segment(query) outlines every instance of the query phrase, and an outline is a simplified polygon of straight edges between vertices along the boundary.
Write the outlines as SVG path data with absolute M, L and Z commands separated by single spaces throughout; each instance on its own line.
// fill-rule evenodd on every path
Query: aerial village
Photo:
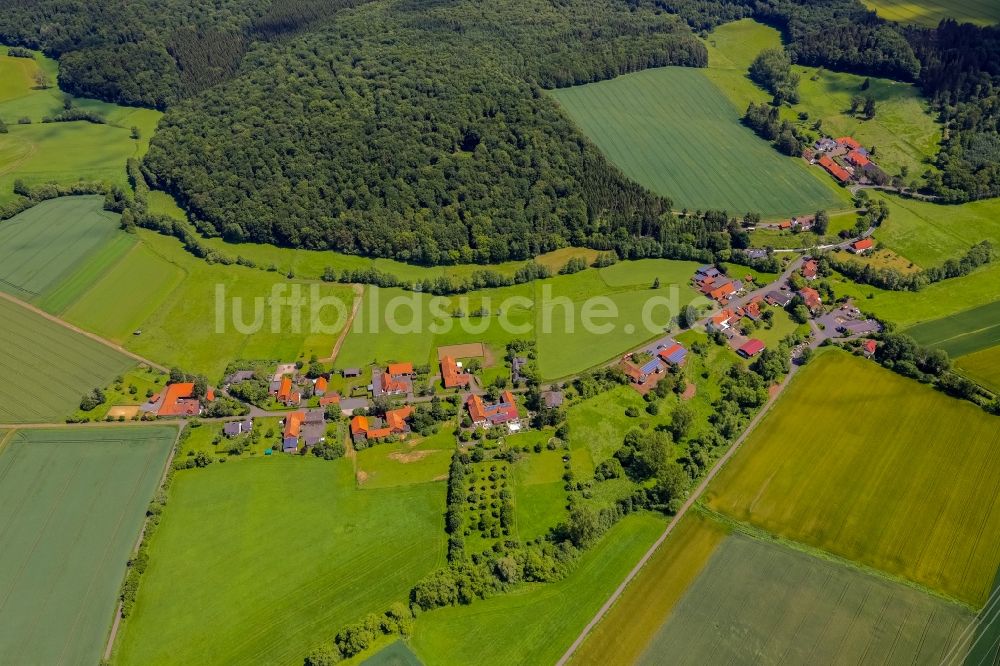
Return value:
M 811 149 L 807 149 L 803 155 L 806 160 L 823 168 L 836 180 L 843 185 L 854 183 L 862 185 L 884 185 L 890 181 L 889 176 L 872 161 L 873 155 L 854 138 L 847 136 L 837 138 L 825 137 L 816 142 Z

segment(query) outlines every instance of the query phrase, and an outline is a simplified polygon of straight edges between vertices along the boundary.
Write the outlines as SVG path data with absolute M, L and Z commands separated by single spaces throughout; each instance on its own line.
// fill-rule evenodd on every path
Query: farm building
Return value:
M 764 342 L 755 338 L 748 341 L 737 350 L 737 353 L 744 358 L 748 359 L 763 351 L 766 347 Z
M 766 258 L 768 254 L 766 249 L 762 248 L 748 248 L 743 251 L 746 256 L 750 259 L 761 259 Z
M 658 355 L 663 361 L 669 364 L 677 366 L 682 366 L 685 362 L 687 358 L 687 351 L 680 343 L 672 342 L 674 343 L 659 350 Z
M 471 376 L 463 370 L 459 363 L 453 357 L 446 356 L 441 359 L 441 372 L 443 383 L 446 388 L 454 388 L 467 387 L 471 381 Z
M 713 265 L 703 265 L 696 270 L 695 277 L 695 281 L 700 281 L 706 278 L 715 278 L 721 275 L 721 272 Z
M 143 411 L 155 412 L 159 416 L 167 417 L 176 416 L 194 416 L 201 413 L 201 405 L 199 400 L 194 394 L 194 382 L 180 382 L 178 383 L 170 384 L 162 391 L 152 396 Z
M 224 423 L 223 432 L 226 437 L 232 438 L 251 431 L 252 429 L 252 419 L 245 419 L 243 420 Z
M 792 296 L 787 292 L 775 291 L 770 291 L 765 296 L 765 301 L 773 306 L 784 307 L 788 305 L 792 300 Z
M 407 421 L 413 414 L 413 409 L 410 405 L 401 408 L 387 411 L 384 419 L 368 416 L 356 416 L 351 419 L 350 426 L 352 438 L 357 445 L 386 438 L 392 435 L 404 435 L 410 431 Z
M 871 163 L 869 158 L 859 150 L 855 149 L 848 153 L 846 157 L 847 161 L 856 167 L 864 168 Z
M 844 137 L 840 137 L 835 139 L 836 144 L 840 146 L 849 150 L 856 150 L 861 148 L 861 144 L 856 140 L 852 137 L 846 136 Z
M 283 432 L 282 441 L 282 450 L 286 452 L 293 452 L 298 449 L 301 433 L 303 421 L 305 420 L 305 413 L 301 411 L 297 411 L 291 413 L 286 416 Z
M 342 377 L 347 378 L 356 378 L 361 376 L 361 372 L 360 368 L 345 368 L 341 370 Z
M 854 242 L 850 246 L 850 251 L 856 254 L 864 254 L 870 251 L 874 248 L 874 241 L 870 238 L 864 238 Z
M 405 395 L 413 392 L 412 382 L 413 366 L 409 363 L 398 363 L 389 365 L 384 372 L 380 370 L 372 372 L 372 383 L 370 387 L 371 392 L 374 397 L 394 395 Z
M 321 409 L 305 410 L 305 416 L 301 427 L 300 436 L 300 441 L 307 446 L 314 446 L 325 438 L 326 423 L 325 418 L 325 410 Z
M 810 287 L 803 287 L 798 293 L 802 298 L 807 308 L 814 313 L 822 309 L 822 301 L 817 291 Z
M 845 322 L 839 329 L 842 332 L 849 335 L 861 335 L 881 332 L 882 328 L 881 324 L 877 320 L 871 319 L 857 320 Z
M 512 423 L 518 421 L 519 415 L 516 403 L 513 394 L 509 391 L 504 391 L 501 395 L 499 403 L 487 403 L 479 396 L 474 394 L 470 396 L 466 403 L 469 415 L 474 425 L 487 427 Z
M 822 155 L 819 160 L 818 163 L 832 175 L 841 183 L 845 183 L 849 181 L 852 175 L 844 168 L 835 162 L 832 158 L 827 155 Z

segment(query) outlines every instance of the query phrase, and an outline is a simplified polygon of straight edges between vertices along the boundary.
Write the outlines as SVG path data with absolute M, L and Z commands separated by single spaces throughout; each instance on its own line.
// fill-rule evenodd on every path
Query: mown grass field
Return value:
M 1000 421 L 967 402 L 953 399 L 859 358 L 837 351 L 822 353 L 808 365 L 709 488 L 704 499 L 710 508 L 768 531 L 908 579 L 974 606 L 983 605 L 1000 564 L 1000 543 L 989 537 L 1000 528 Z
M 641 664 L 780 663 L 941 663 L 973 617 L 964 607 L 853 568 L 772 543 L 734 534 L 723 541 L 637 663 Z
M 1000 344 L 1000 299 L 990 304 L 967 310 L 951 316 L 928 322 L 906 329 L 906 333 L 911 336 L 920 344 L 944 349 L 952 357 L 964 356 Z
M 794 70 L 800 74 L 800 103 L 791 108 L 782 108 L 781 117 L 795 123 L 799 123 L 798 112 L 805 112 L 809 116 L 805 123 L 809 127 L 817 120 L 822 120 L 822 131 L 835 136 L 852 135 L 866 146 L 877 146 L 877 162 L 890 174 L 895 175 L 904 164 L 909 170 L 908 179 L 919 176 L 929 167 L 924 161 L 937 153 L 941 130 L 915 85 L 870 76 L 867 92 L 876 98 L 876 117 L 868 121 L 849 114 L 850 98 L 858 93 L 866 77 L 795 65 Z M 742 114 L 750 102 L 769 102 L 772 97 L 747 78 L 748 67 L 762 49 L 781 47 L 781 36 L 778 30 L 748 19 L 723 24 L 713 30 L 705 40 L 709 53 L 709 67 L 703 72 Z M 836 187 L 832 179 L 818 168 L 812 168 L 813 173 L 832 187 Z M 847 192 L 837 187 L 842 196 Z
M 99 662 L 116 605 L 116 599 L 128 559 L 145 518 L 145 510 L 160 481 L 164 465 L 177 432 L 173 426 L 146 427 L 74 428 L 17 431 L 0 455 L 0 513 L 4 546 L 0 551 L 0 587 L 4 592 L 0 613 L 0 661 L 9 664 L 75 664 Z
M 785 157 L 740 124 L 739 118 L 745 108 L 736 108 L 702 72 L 694 69 L 665 67 L 621 76 L 612 80 L 552 91 L 552 95 L 587 136 L 629 177 L 674 201 L 674 208 L 702 209 L 713 208 L 738 213 L 754 210 L 770 217 L 812 212 L 819 208 L 835 208 L 843 202 L 830 187 L 808 174 L 805 162 Z
M 419 616 L 410 644 L 417 656 L 427 665 L 466 663 L 490 665 L 555 663 L 663 529 L 664 518 L 650 514 L 634 514 L 624 518 L 595 545 L 584 554 L 570 575 L 556 583 L 524 585 L 508 593 L 469 605 L 435 610 Z
M 98 196 L 62 197 L 43 202 L 0 224 L 0 289 L 22 300 L 30 301 L 49 311 L 58 312 L 62 306 L 71 301 L 109 266 L 119 259 L 135 242 L 135 237 L 118 230 L 118 216 L 102 210 L 103 197 Z
M 342 626 L 405 598 L 416 580 L 444 562 L 444 538 L 441 519 L 445 498 L 445 484 L 422 484 L 388 490 L 356 490 L 350 460 L 326 461 L 308 457 L 277 456 L 265 459 L 241 460 L 178 473 L 171 489 L 170 503 L 150 544 L 150 564 L 143 578 L 135 608 L 120 634 L 113 660 L 115 664 L 299 663 L 308 652 Z
M 928 27 L 936 27 L 942 19 L 953 18 L 960 22 L 968 22 L 980 25 L 990 25 L 1000 22 L 1000 5 L 990 0 L 862 0 L 867 7 L 877 12 L 880 17 L 902 23 L 911 23 Z
M 995 392 L 1000 394 L 1000 344 L 958 358 L 954 360 L 955 369 L 961 374 Z
M 601 666 L 614 663 L 627 664 L 635 663 L 693 583 L 698 580 L 717 548 L 727 537 L 727 531 L 720 524 L 697 513 L 688 513 L 600 622 L 573 656 L 570 663 L 576 666 Z
M 402 442 L 376 445 L 358 452 L 356 460 L 358 486 L 362 488 L 385 488 L 425 483 L 446 481 L 452 454 L 456 443 L 453 431 L 449 430 L 433 437 L 425 438 L 414 436 Z
M 942 205 L 881 194 L 873 195 L 888 202 L 891 214 L 878 230 L 878 237 L 884 244 L 921 266 L 935 266 L 948 259 L 959 257 L 977 242 L 988 240 L 996 247 L 1000 247 L 1000 198 L 987 199 L 958 205 Z
M 546 533 L 566 518 L 568 498 L 565 488 L 563 458 L 566 453 L 563 449 L 550 450 L 544 449 L 538 453 L 526 453 L 513 465 L 514 499 L 517 535 L 521 541 L 529 541 Z
M 0 373 L 0 423 L 60 422 L 76 409 L 83 394 L 96 387 L 105 387 L 115 377 L 135 365 L 135 361 L 115 350 L 58 325 L 27 309 L 4 299 L 0 299 Z

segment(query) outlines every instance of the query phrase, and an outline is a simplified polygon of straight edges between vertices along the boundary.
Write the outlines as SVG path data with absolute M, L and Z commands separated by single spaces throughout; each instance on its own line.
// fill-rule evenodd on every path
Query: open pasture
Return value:
M 984 604 L 1000 562 L 1000 543 L 989 537 L 1000 529 L 1000 421 L 965 401 L 953 399 L 860 358 L 833 350 L 818 355 L 801 373 L 706 492 L 705 500 L 710 508 L 783 537 L 798 541 L 910 580 L 976 607 Z
M 952 18 L 960 22 L 967 22 L 979 25 L 991 25 L 1000 22 L 1000 5 L 990 0 L 862 0 L 865 5 L 876 12 L 881 18 L 902 23 L 910 23 L 928 27 L 936 27 L 943 19 Z
M 565 489 L 563 458 L 566 453 L 563 449 L 550 450 L 544 449 L 538 453 L 525 453 L 513 466 L 515 514 L 516 518 L 517 536 L 523 541 L 529 541 L 546 533 L 566 518 L 567 493 Z
M 4 591 L 0 612 L 0 661 L 9 664 L 80 664 L 100 661 L 127 561 L 140 532 L 146 507 L 155 492 L 177 431 L 169 426 L 136 426 L 112 428 L 71 428 L 17 431 L 0 455 L 0 519 L 4 546 L 0 551 L 0 586 Z
M 973 245 L 983 240 L 989 240 L 995 248 L 1000 247 L 1000 198 L 987 199 L 956 205 L 943 205 L 881 194 L 874 195 L 889 203 L 890 215 L 880 227 L 877 234 L 880 241 L 900 254 L 924 267 L 938 265 L 947 259 L 960 257 Z
M 936 320 L 923 323 L 904 331 L 922 345 L 941 348 L 954 358 L 973 353 L 995 345 L 1000 345 L 1000 300 Z
M 472 664 L 491 665 L 555 663 L 663 529 L 665 523 L 662 517 L 645 513 L 626 516 L 605 534 L 600 541 L 583 554 L 572 572 L 564 580 L 546 584 L 525 584 L 507 593 L 469 605 L 438 609 L 419 615 L 410 644 L 417 656 L 428 666 L 451 664 Z
M 824 207 L 835 208 L 843 202 L 832 189 L 810 175 L 804 162 L 783 156 L 738 121 L 744 109 L 735 107 L 703 73 L 695 69 L 666 67 L 629 74 L 611 80 L 552 91 L 552 95 L 587 136 L 630 178 L 673 200 L 675 208 L 728 210 L 731 214 L 754 210 L 770 217 L 808 213 Z
M 631 664 L 636 662 L 672 612 L 676 605 L 702 573 L 718 547 L 727 538 L 727 530 L 718 523 L 698 513 L 688 513 L 631 583 L 573 656 L 570 663 L 576 666 L 601 666 L 612 663 Z
M 356 474 L 358 486 L 365 489 L 402 486 L 446 480 L 453 451 L 455 447 L 454 433 L 441 433 L 442 437 L 422 438 L 415 436 L 398 443 L 377 444 L 358 452 L 356 460 L 357 470 Z M 426 446 L 422 446 L 422 440 L 430 440 Z
M 1000 343 L 998 345 L 983 349 L 958 358 L 954 360 L 955 369 L 961 374 L 1000 395 Z
M 820 558 L 776 544 L 735 534 L 725 539 L 639 659 L 638 664 L 773 663 L 941 663 L 973 617 L 971 613 L 961 606 L 839 563 Z
M 0 300 L 0 374 L 0 422 L 17 423 L 61 421 L 76 409 L 82 395 L 92 389 L 106 386 L 117 376 L 135 364 L 134 360 L 109 347 L 48 320 L 38 314 L 5 299 Z
M 134 611 L 120 633 L 113 660 L 116 664 L 241 663 L 297 663 L 317 644 L 341 627 L 403 599 L 416 581 L 444 562 L 444 534 L 441 519 L 445 498 L 445 484 L 421 484 L 384 490 L 356 490 L 350 460 L 326 461 L 310 457 L 278 456 L 235 461 L 177 473 L 171 489 L 170 503 L 149 546 L 150 562 L 142 581 Z
M 62 197 L 43 202 L 0 224 L 0 289 L 22 300 L 31 301 L 43 307 L 48 302 L 54 310 L 69 301 L 126 252 L 135 241 L 135 237 L 118 229 L 118 216 L 102 210 L 103 198 L 98 196 Z

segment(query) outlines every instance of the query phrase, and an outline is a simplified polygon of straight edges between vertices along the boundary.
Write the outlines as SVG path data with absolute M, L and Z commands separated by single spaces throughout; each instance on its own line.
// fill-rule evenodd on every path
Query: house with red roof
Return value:
M 658 351 L 658 356 L 666 363 L 676 366 L 683 366 L 686 361 L 687 355 L 687 351 L 684 346 L 676 342 L 672 342 Z
M 839 145 L 847 148 L 850 150 L 856 150 L 861 148 L 861 144 L 852 137 L 847 136 L 843 137 L 835 138 L 835 142 Z
M 854 149 L 849 152 L 846 157 L 847 161 L 859 168 L 863 168 L 870 164 L 871 160 L 865 155 L 857 149 Z
M 468 399 L 466 403 L 470 418 L 475 426 L 482 427 L 489 427 L 512 423 L 519 421 L 519 415 L 517 405 L 513 395 L 510 391 L 505 391 L 501 394 L 499 402 L 493 403 L 486 403 L 481 396 L 473 394 Z
M 397 363 L 388 365 L 385 371 L 373 370 L 372 375 L 372 383 L 370 387 L 373 396 L 405 395 L 413 392 L 412 380 L 413 368 L 412 363 Z
M 153 405 L 151 411 L 155 411 L 158 416 L 168 417 L 179 416 L 195 416 L 201 413 L 201 404 L 199 400 L 194 394 L 194 382 L 179 382 L 167 385 L 163 391 L 151 397 L 150 401 Z
M 786 230 L 791 229 L 792 225 L 792 221 L 790 220 L 784 220 L 778 224 L 778 228 L 781 230 Z
M 807 308 L 814 313 L 822 309 L 822 302 L 820 297 L 818 291 L 810 287 L 804 287 L 797 292 L 802 298 Z
M 866 358 L 873 356 L 877 349 L 877 344 L 876 340 L 872 339 L 867 339 L 863 344 L 863 351 Z
M 443 356 L 441 360 L 440 364 L 443 383 L 446 388 L 461 388 L 468 387 L 471 377 L 468 373 L 467 374 L 454 358 L 449 356 Z
M 384 419 L 374 417 L 357 415 L 350 420 L 350 427 L 352 438 L 355 443 L 365 443 L 380 440 L 393 435 L 404 436 L 411 431 L 407 421 L 411 418 L 414 410 L 412 406 L 406 406 L 393 410 L 386 411 Z
M 871 251 L 874 247 L 874 241 L 870 238 L 864 238 L 854 242 L 849 247 L 850 251 L 856 254 L 863 254 Z
M 807 280 L 815 280 L 818 274 L 818 262 L 814 259 L 805 260 L 801 270 L 802 276 Z
M 748 359 L 751 358 L 762 351 L 766 348 L 765 343 L 759 339 L 753 338 L 737 349 L 737 353 L 744 358 Z
M 330 404 L 335 404 L 339 405 L 341 400 L 341 396 L 335 393 L 328 396 L 325 395 L 319 398 L 319 404 L 322 408 Z

